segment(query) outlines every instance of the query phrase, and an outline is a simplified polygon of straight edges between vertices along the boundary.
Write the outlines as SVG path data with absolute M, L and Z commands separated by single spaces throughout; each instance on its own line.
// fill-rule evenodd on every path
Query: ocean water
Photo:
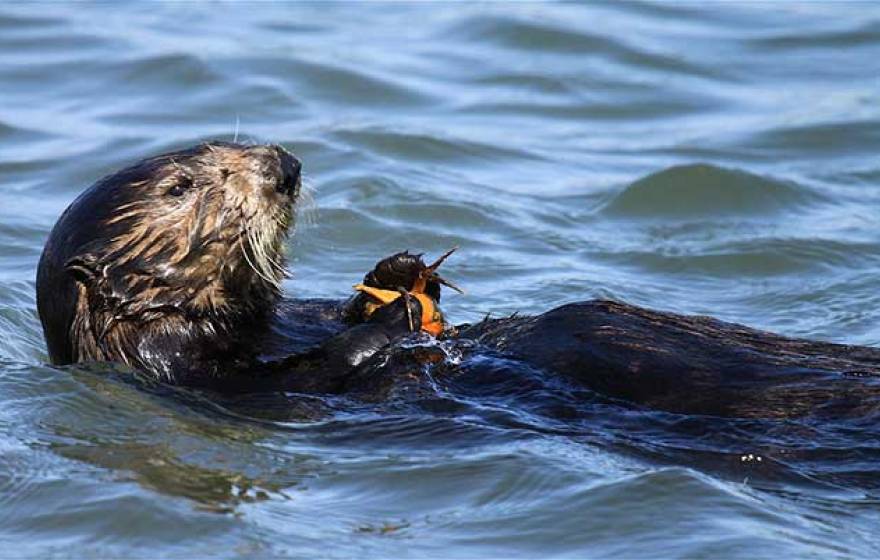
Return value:
M 281 143 L 302 158 L 310 194 L 288 248 L 293 276 L 285 286 L 292 297 L 343 297 L 378 258 L 406 248 L 436 254 L 460 245 L 443 270 L 468 293 L 444 297 L 444 310 L 457 323 L 515 312 L 534 314 L 566 302 L 601 297 L 672 311 L 704 314 L 786 334 L 860 345 L 880 345 L 880 7 L 869 2 L 697 3 L 305 3 L 5 4 L 0 7 L 0 552 L 2 557 L 353 557 L 874 558 L 880 555 L 880 437 L 874 416 L 829 434 L 815 425 L 787 426 L 785 441 L 728 444 L 710 421 L 674 419 L 680 438 L 670 440 L 640 428 L 640 454 L 620 444 L 629 427 L 619 410 L 579 430 L 562 429 L 491 398 L 459 414 L 361 409 L 296 423 L 239 418 L 143 392 L 106 369 L 49 367 L 34 300 L 34 275 L 41 248 L 56 218 L 77 193 L 105 174 L 146 156 L 211 139 Z M 761 476 L 754 466 L 771 458 L 799 475 Z M 802 467 L 834 452 L 834 463 Z

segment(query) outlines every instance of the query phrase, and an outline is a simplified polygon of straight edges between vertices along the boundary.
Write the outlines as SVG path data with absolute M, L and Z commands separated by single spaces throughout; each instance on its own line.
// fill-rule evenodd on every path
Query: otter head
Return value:
M 263 323 L 278 297 L 284 270 L 282 249 L 300 187 L 300 162 L 280 146 L 247 146 L 225 143 L 208 143 L 186 150 L 153 157 L 101 179 L 73 202 L 53 228 L 39 264 L 37 279 L 38 308 L 52 362 L 60 364 L 91 360 L 119 361 L 174 378 L 175 362 L 196 361 L 195 351 L 221 356 L 243 343 L 242 333 L 250 325 Z

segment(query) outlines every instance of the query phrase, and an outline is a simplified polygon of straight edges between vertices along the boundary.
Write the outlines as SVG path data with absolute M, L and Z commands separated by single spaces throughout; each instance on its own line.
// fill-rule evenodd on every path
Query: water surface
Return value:
M 842 428 L 815 446 L 855 458 L 840 461 L 840 483 L 812 482 L 808 460 L 777 481 L 749 453 L 783 465 L 785 453 L 810 455 L 815 426 L 797 425 L 798 439 L 729 444 L 700 419 L 665 419 L 688 439 L 639 433 L 641 454 L 627 452 L 627 425 L 618 411 L 578 430 L 561 429 L 508 401 L 469 403 L 458 412 L 402 409 L 396 414 L 364 407 L 293 424 L 233 418 L 221 410 L 147 393 L 105 370 L 48 367 L 34 301 L 34 268 L 54 220 L 77 193 L 104 174 L 143 157 L 210 139 L 281 143 L 302 157 L 313 201 L 303 206 L 289 252 L 294 275 L 285 288 L 298 297 L 343 297 L 378 258 L 405 248 L 437 254 L 455 244 L 462 247 L 445 269 L 469 294 L 444 298 L 445 311 L 458 322 L 514 312 L 535 313 L 565 302 L 604 296 L 677 312 L 702 313 L 792 335 L 856 344 L 880 345 L 880 10 L 868 3 L 607 4 L 299 4 L 3 5 L 0 13 L 0 542 L 6 555 L 37 557 L 362 557 L 876 557 L 880 550 L 880 441 L 874 417 Z

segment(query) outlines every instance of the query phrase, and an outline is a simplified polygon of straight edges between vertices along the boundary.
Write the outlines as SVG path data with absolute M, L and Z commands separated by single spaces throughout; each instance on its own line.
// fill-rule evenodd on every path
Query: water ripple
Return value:
M 677 166 L 654 173 L 629 185 L 609 202 L 604 211 L 613 216 L 664 218 L 700 217 L 737 214 L 750 215 L 776 212 L 783 209 L 793 211 L 805 205 L 823 200 L 822 196 L 802 186 L 762 177 L 743 171 L 726 169 L 704 164 L 694 164 L 683 166 Z
M 73 556 L 140 557 L 547 557 L 877 557 L 878 438 L 876 413 L 847 423 L 824 421 L 744 423 L 652 413 L 556 385 L 514 362 L 488 355 L 476 377 L 442 378 L 432 391 L 402 391 L 383 406 L 329 399 L 219 399 L 136 384 L 117 368 L 48 368 L 34 298 L 34 270 L 49 229 L 72 198 L 99 177 L 148 155 L 211 139 L 282 143 L 302 158 L 315 201 L 301 208 L 302 224 L 288 246 L 295 277 L 287 285 L 296 296 L 344 297 L 378 258 L 406 248 L 434 255 L 456 244 L 462 248 L 443 268 L 469 295 L 443 297 L 444 311 L 456 322 L 544 309 L 589 297 L 617 297 L 650 307 L 711 315 L 789 334 L 860 344 L 880 344 L 880 267 L 877 63 L 880 13 L 872 4 L 630 3 L 460 5 L 228 4 L 124 6 L 3 4 L 0 8 L 0 297 L 0 543 L 24 557 Z

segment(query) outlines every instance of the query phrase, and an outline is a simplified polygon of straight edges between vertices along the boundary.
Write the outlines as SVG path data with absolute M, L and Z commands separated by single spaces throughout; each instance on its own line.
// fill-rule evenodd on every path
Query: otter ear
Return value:
M 96 256 L 90 253 L 86 253 L 69 259 L 65 264 L 65 271 L 72 276 L 78 281 L 84 284 L 90 283 L 98 273 L 98 260 Z

